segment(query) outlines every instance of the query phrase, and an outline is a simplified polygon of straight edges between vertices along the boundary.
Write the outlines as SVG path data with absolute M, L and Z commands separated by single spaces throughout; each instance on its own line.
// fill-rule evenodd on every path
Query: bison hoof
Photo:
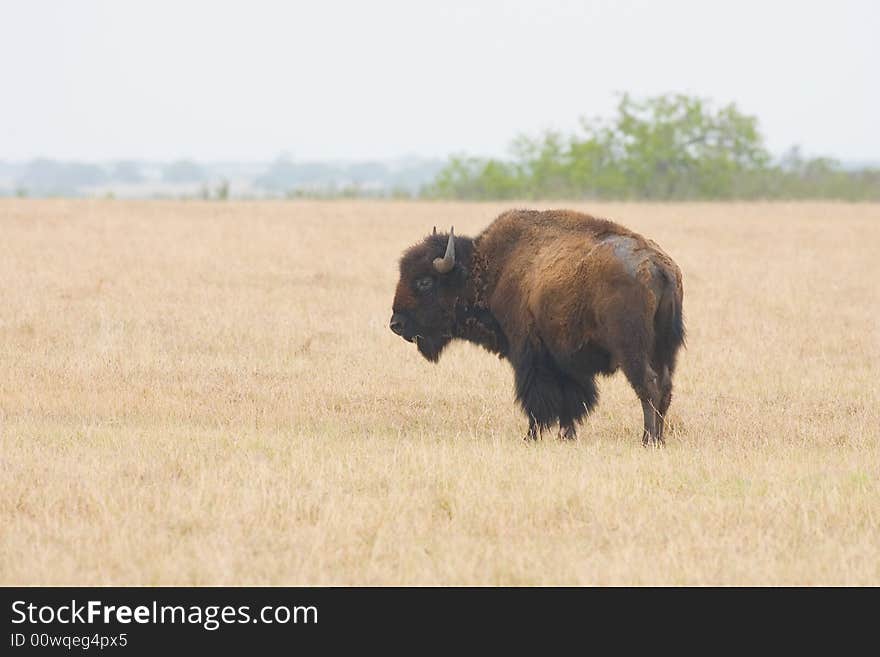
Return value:
M 643 433 L 642 441 L 643 447 L 647 448 L 651 447 L 656 448 L 661 448 L 665 446 L 665 442 L 662 437 L 656 436 L 652 436 L 647 432 Z
M 558 434 L 558 439 L 562 441 L 572 441 L 577 439 L 577 433 L 575 427 L 570 426 L 565 428 L 561 427 Z

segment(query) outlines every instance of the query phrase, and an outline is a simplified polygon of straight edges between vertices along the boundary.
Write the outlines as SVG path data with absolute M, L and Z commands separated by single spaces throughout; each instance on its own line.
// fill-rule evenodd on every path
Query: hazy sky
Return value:
M 769 145 L 776 153 L 797 142 L 810 154 L 830 154 L 846 160 L 880 160 L 880 1 L 824 2 L 671 0 L 657 1 L 468 1 L 316 0 L 312 2 L 115 0 L 0 0 L 0 159 L 15 160 L 40 156 L 96 160 L 126 157 L 164 159 L 186 156 L 207 160 L 268 160 L 285 151 L 297 158 L 387 158 L 409 153 L 430 156 L 462 151 L 478 154 L 504 154 L 513 135 L 550 128 L 573 129 L 579 116 L 610 113 L 617 90 L 642 95 L 678 90 L 737 104 L 758 117 Z

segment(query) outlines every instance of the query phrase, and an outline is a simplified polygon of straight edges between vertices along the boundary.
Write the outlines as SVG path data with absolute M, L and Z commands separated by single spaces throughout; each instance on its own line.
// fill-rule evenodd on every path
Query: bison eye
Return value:
M 433 278 L 429 276 L 425 276 L 416 280 L 415 284 L 417 291 L 423 293 L 429 291 L 433 285 Z

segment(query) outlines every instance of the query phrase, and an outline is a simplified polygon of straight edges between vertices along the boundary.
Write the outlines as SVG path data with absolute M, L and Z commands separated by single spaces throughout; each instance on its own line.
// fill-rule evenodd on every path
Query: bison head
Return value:
M 452 229 L 448 235 L 438 235 L 435 228 L 433 234 L 407 250 L 400 261 L 400 277 L 393 302 L 390 329 L 406 341 L 415 343 L 419 352 L 429 361 L 437 362 L 443 349 L 451 340 L 454 333 L 456 304 L 463 292 L 467 276 L 463 256 L 470 254 L 470 239 L 455 237 Z

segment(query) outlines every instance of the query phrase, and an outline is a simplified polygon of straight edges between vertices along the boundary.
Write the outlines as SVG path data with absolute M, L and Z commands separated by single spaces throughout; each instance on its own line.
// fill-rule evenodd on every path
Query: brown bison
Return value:
M 504 213 L 475 238 L 434 233 L 407 250 L 401 259 L 390 329 L 416 346 L 423 357 L 435 363 L 448 343 L 456 337 L 473 342 L 510 361 L 515 371 L 516 396 L 529 420 L 528 439 L 558 422 L 560 438 L 576 438 L 576 425 L 597 402 L 596 373 L 611 374 L 621 367 L 641 402 L 644 415 L 643 443 L 662 443 L 664 418 L 671 401 L 676 355 L 684 340 L 682 309 L 683 292 L 680 268 L 655 243 L 615 223 L 573 211 L 541 211 L 515 210 Z

